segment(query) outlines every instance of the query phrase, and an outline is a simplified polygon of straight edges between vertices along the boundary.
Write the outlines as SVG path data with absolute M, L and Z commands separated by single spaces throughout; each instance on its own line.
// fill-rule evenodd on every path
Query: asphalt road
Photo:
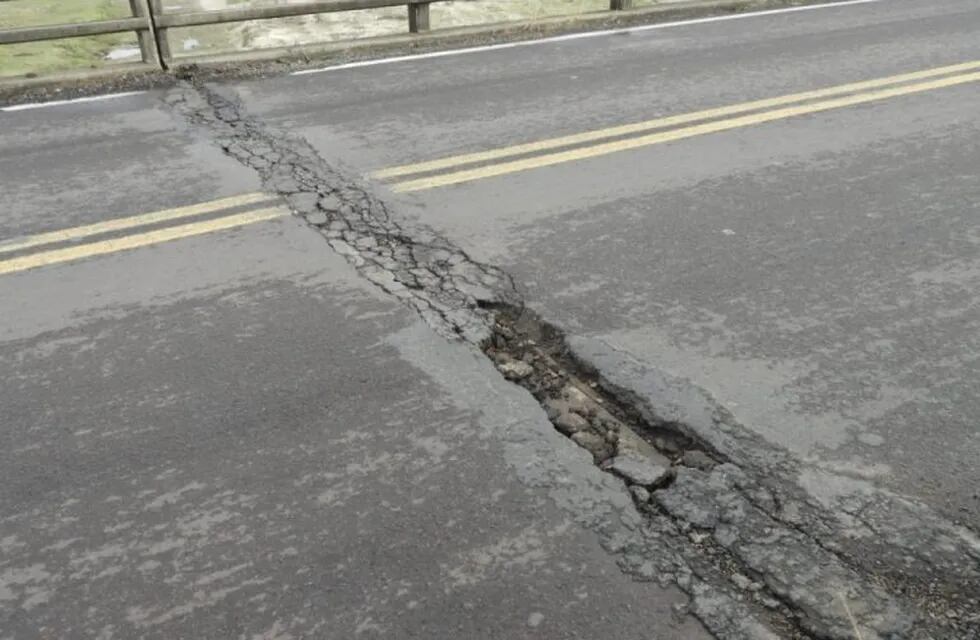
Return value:
M 980 637 L 980 393 L 980 179 L 980 7 L 968 0 L 888 1 L 660 28 L 274 78 L 209 89 L 185 88 L 0 115 L 0 417 L 0 638 L 793 638 Z M 563 332 L 572 350 L 641 411 L 686 430 L 728 463 L 703 473 L 678 462 L 676 484 L 660 490 L 658 516 L 553 426 L 533 396 L 503 378 L 474 345 L 445 337 L 444 320 L 481 311 L 473 303 L 493 278 L 415 280 L 420 299 L 402 286 L 404 237 L 416 269 L 421 248 L 509 274 L 522 301 Z M 390 240 L 389 265 L 372 251 Z M 461 290 L 469 308 L 449 308 Z
M 503 380 L 484 359 L 435 335 L 410 311 L 363 279 L 275 195 L 258 193 L 254 203 L 225 202 L 234 195 L 254 194 L 260 185 L 254 174 L 223 155 L 168 114 L 157 94 L 4 116 L 2 169 L 5 204 L 0 284 L 3 427 L 0 431 L 0 638 L 351 638 L 363 634 L 435 638 L 468 637 L 581 637 L 637 637 L 653 624 L 668 638 L 706 637 L 695 620 L 675 619 L 670 606 L 685 601 L 678 590 L 634 583 L 577 521 L 603 503 L 626 503 L 619 487 L 597 469 L 575 445 L 556 434 L 533 399 Z M 212 223 L 272 205 L 278 217 L 122 251 L 119 242 L 183 225 Z M 47 231 L 83 229 L 160 211 L 173 212 L 168 219 L 20 248 Z M 583 509 L 562 512 L 548 496 L 549 474 L 581 478 Z M 215 200 L 224 208 L 174 220 L 178 209 Z M 541 450 L 532 472 L 513 473 L 528 446 Z M 14 260 L 38 256 L 47 261 L 26 268 Z M 162 164 L 146 152 L 155 145 L 166 153 Z
M 526 287 L 529 302 L 573 333 L 593 336 L 702 386 L 768 441 L 833 468 L 926 500 L 947 517 L 980 528 L 980 437 L 975 416 L 980 412 L 976 270 L 980 123 L 975 112 L 980 90 L 975 82 L 509 174 L 396 195 L 403 207 L 484 261 L 504 267 Z M 687 26 L 461 56 L 334 71 L 240 86 L 248 111 L 303 136 L 326 157 L 353 164 L 364 173 L 452 156 L 979 60 L 980 12 L 973 2 L 898 0 L 812 12 Z

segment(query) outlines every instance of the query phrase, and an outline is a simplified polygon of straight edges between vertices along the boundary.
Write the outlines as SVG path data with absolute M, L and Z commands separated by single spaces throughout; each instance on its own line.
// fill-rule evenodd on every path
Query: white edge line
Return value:
M 71 104 L 93 102 L 137 95 L 145 93 L 145 91 L 134 91 L 85 97 L 72 99 L 37 103 L 31 103 L 4 107 L 0 107 L 0 112 L 11 112 L 27 110 Z
M 307 75 L 340 70 L 388 64 L 406 61 L 418 60 L 506 49 L 580 39 L 594 38 L 616 34 L 625 34 L 684 26 L 751 18 L 780 14 L 876 3 L 884 0 L 847 0 L 845 1 L 749 12 L 727 15 L 715 16 L 627 28 L 592 31 L 555 36 L 539 39 L 479 46 L 353 62 L 320 68 L 296 71 L 289 74 L 295 76 Z

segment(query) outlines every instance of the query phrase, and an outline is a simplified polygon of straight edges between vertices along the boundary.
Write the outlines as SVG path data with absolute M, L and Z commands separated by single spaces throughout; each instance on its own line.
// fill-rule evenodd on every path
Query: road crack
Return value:
M 716 445 L 683 420 L 662 416 L 578 356 L 562 331 L 527 309 L 512 277 L 501 269 L 477 261 L 446 238 L 423 225 L 398 218 L 361 179 L 327 163 L 306 140 L 249 117 L 233 94 L 188 78 L 165 98 L 171 109 L 207 135 L 228 155 L 258 173 L 265 189 L 283 197 L 295 213 L 324 236 L 329 246 L 376 286 L 414 308 L 424 321 L 441 335 L 466 342 L 484 351 L 505 378 L 531 392 L 558 431 L 591 453 L 598 468 L 619 478 L 643 519 L 642 543 L 606 546 L 632 576 L 677 585 L 691 597 L 689 611 L 722 639 L 826 638 L 836 640 L 902 638 L 969 638 L 951 617 L 925 615 L 919 602 L 889 582 L 878 581 L 835 542 L 834 518 L 795 489 L 780 486 L 794 462 L 785 457 L 770 460 L 752 448 L 751 440 L 731 450 Z M 731 416 L 719 409 L 713 426 L 724 427 Z M 954 609 L 938 607 L 940 615 Z
M 474 344 L 488 336 L 492 318 L 485 305 L 519 301 L 513 280 L 501 270 L 477 261 L 434 231 L 393 218 L 386 204 L 368 191 L 359 180 L 326 163 L 306 140 L 275 130 L 245 115 L 237 99 L 213 88 L 185 81 L 167 96 L 168 105 L 189 122 L 205 130 L 225 153 L 258 173 L 266 189 L 283 197 L 293 210 L 324 235 L 329 245 L 379 288 L 413 306 L 428 323 L 444 336 L 457 336 Z

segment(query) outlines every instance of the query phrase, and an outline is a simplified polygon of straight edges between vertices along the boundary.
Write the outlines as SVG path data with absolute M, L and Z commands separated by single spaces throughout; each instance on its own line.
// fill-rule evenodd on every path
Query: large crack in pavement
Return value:
M 948 551 L 956 550 L 964 564 L 943 567 L 942 574 L 930 573 L 932 593 L 914 587 L 909 573 L 890 577 L 881 566 L 869 566 L 844 551 L 840 532 L 827 524 L 830 518 L 797 490 L 792 478 L 770 465 L 763 474 L 744 465 L 736 450 L 722 441 L 710 442 L 688 414 L 657 411 L 633 393 L 617 385 L 580 355 L 588 349 L 572 349 L 559 329 L 541 320 L 530 309 L 503 309 L 497 314 L 494 336 L 483 348 L 504 375 L 528 389 L 546 410 L 554 426 L 593 454 L 596 464 L 622 478 L 639 510 L 652 522 L 658 521 L 657 532 L 672 531 L 693 543 L 678 551 L 697 578 L 714 585 L 720 576 L 742 592 L 744 601 L 769 607 L 793 624 L 801 635 L 821 638 L 974 637 L 968 611 L 975 611 L 976 571 L 971 562 L 976 548 L 956 543 L 945 524 L 919 519 L 921 528 Z M 740 428 L 731 415 L 721 407 L 687 399 L 686 406 L 713 411 L 709 422 L 714 432 L 732 433 Z M 907 571 L 921 561 L 906 553 L 902 568 Z M 755 441 L 755 453 L 772 452 L 769 446 Z M 940 584 L 954 587 L 954 592 L 934 588 Z M 808 523 L 815 523 L 819 532 L 810 532 Z M 886 538 L 879 545 L 892 545 Z
M 657 406 L 622 376 L 631 368 L 631 380 L 647 380 L 660 391 L 677 384 L 616 353 L 598 353 L 588 343 L 569 338 L 526 307 L 512 278 L 504 270 L 478 262 L 432 229 L 396 217 L 360 178 L 328 164 L 307 141 L 251 118 L 228 90 L 188 79 L 166 96 L 167 105 L 235 159 L 258 172 L 266 190 L 278 194 L 363 276 L 415 309 L 427 324 L 445 337 L 462 340 L 485 353 L 506 378 L 530 391 L 557 430 L 591 453 L 599 468 L 618 477 L 643 519 L 643 529 L 629 541 L 603 543 L 633 578 L 677 585 L 691 597 L 689 609 L 718 638 L 825 638 L 833 640 L 903 638 L 980 638 L 980 545 L 970 532 L 954 528 L 915 503 L 870 488 L 863 498 L 821 503 L 799 485 L 799 462 L 763 443 L 738 424 L 728 411 L 699 397 L 678 398 Z
M 218 90 L 184 83 L 168 94 L 167 103 L 189 121 L 209 132 L 225 153 L 259 173 L 265 189 L 283 196 L 291 208 L 325 236 L 329 245 L 354 265 L 358 272 L 388 293 L 412 305 L 430 325 L 446 336 L 458 336 L 473 344 L 486 338 L 491 316 L 481 304 L 519 300 L 512 279 L 499 269 L 478 263 L 442 237 L 422 227 L 394 219 L 385 204 L 360 184 L 326 163 L 307 142 L 273 131 L 253 119 L 244 118 L 235 99 L 221 94 Z
M 740 423 L 702 389 L 633 360 L 630 355 L 588 339 L 572 338 L 568 350 L 589 368 L 601 370 L 600 383 L 625 404 L 638 411 L 644 424 L 678 424 L 689 437 L 702 440 L 703 446 L 736 463 L 740 471 L 739 494 L 785 529 L 796 531 L 829 555 L 905 601 L 930 620 L 949 620 L 949 630 L 935 637 L 980 638 L 980 542 L 974 532 L 941 518 L 928 507 L 855 478 L 839 476 L 820 467 L 818 463 L 805 463 L 768 443 Z

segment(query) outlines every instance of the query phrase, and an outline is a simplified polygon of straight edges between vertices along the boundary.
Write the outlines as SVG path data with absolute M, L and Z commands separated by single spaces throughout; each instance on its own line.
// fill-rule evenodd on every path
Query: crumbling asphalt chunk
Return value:
M 591 453 L 596 465 L 619 478 L 644 522 L 631 543 L 603 542 L 633 577 L 677 585 L 692 598 L 687 609 L 721 640 L 824 639 L 980 639 L 980 632 L 970 632 L 971 614 L 957 605 L 977 601 L 968 590 L 964 600 L 947 600 L 943 591 L 927 600 L 910 595 L 841 551 L 844 536 L 864 535 L 887 544 L 889 533 L 874 523 L 894 521 L 906 532 L 924 520 L 912 509 L 882 512 L 881 502 L 849 503 L 841 510 L 854 525 L 849 531 L 840 526 L 842 515 L 808 497 L 795 483 L 786 481 L 795 462 L 741 433 L 723 407 L 706 407 L 694 397 L 674 406 L 654 407 L 584 362 L 580 351 L 571 349 L 563 333 L 525 308 L 511 277 L 496 267 L 479 263 L 431 229 L 399 218 L 360 179 L 325 162 L 307 141 L 248 117 L 235 97 L 225 90 L 186 81 L 167 95 L 170 108 L 207 135 L 229 155 L 258 173 L 266 190 L 282 195 L 296 214 L 321 233 L 332 250 L 343 256 L 361 275 L 411 306 L 438 333 L 480 347 L 508 380 L 525 388 L 537 399 L 557 430 Z M 939 525 L 926 526 L 921 538 L 938 543 L 935 554 L 924 558 L 911 554 L 911 562 L 929 569 L 940 566 L 969 581 L 978 571 L 956 565 L 956 558 L 980 558 L 962 551 L 964 537 Z
M 625 455 L 618 455 L 610 460 L 604 467 L 619 476 L 632 485 L 637 485 L 645 489 L 650 489 L 665 484 L 672 476 L 670 468 L 662 466 L 644 458 L 627 454 Z
M 497 360 L 497 366 L 501 373 L 509 380 L 514 381 L 526 378 L 533 373 L 533 367 L 529 364 L 520 360 L 516 360 L 504 354 L 502 354 Z

